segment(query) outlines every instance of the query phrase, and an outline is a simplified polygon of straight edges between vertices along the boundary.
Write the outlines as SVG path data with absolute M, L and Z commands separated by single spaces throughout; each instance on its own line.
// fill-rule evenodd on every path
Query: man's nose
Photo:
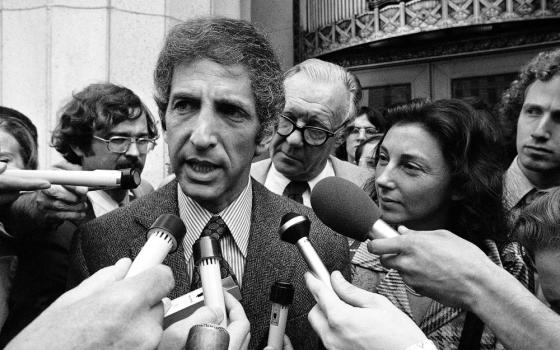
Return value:
M 138 147 L 136 142 L 131 142 L 131 143 L 126 153 L 126 155 L 130 157 L 133 156 L 138 157 L 140 154 Z
M 190 137 L 190 141 L 196 148 L 201 149 L 205 149 L 210 148 L 216 145 L 217 141 L 215 134 L 215 127 L 213 122 L 214 116 L 212 111 L 201 110 L 198 116 L 193 120 L 194 124 L 192 133 Z
M 553 122 L 551 113 L 549 112 L 545 112 L 541 118 L 539 120 L 535 128 L 531 134 L 532 137 L 536 139 L 541 139 L 548 140 L 551 136 L 551 127 Z
M 286 137 L 286 142 L 291 146 L 298 147 L 302 147 L 303 145 L 303 135 L 302 131 L 298 130 L 294 130 L 291 134 Z
M 357 139 L 361 141 L 362 141 L 366 139 L 366 132 L 364 128 L 360 128 L 359 130 L 358 137 Z

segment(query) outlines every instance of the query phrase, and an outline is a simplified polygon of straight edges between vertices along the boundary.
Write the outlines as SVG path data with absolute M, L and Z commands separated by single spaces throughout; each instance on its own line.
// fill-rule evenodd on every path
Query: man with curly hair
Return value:
M 518 79 L 513 82 L 509 90 L 504 93 L 501 111 L 502 117 L 509 122 L 511 134 L 515 131 L 515 140 L 517 155 L 505 175 L 505 194 L 506 206 L 511 212 L 511 222 L 515 220 L 524 207 L 541 194 L 550 190 L 560 185 L 560 48 L 553 51 L 541 53 L 531 60 L 521 71 Z
M 11 207 L 10 218 L 7 223 L 13 233 L 18 249 L 19 264 L 10 301 L 11 312 L 0 339 L 0 346 L 16 334 L 65 291 L 71 240 L 78 225 L 91 220 L 119 207 L 127 205 L 133 200 L 153 191 L 153 187 L 145 181 L 139 187 L 131 191 L 118 188 L 88 191 L 86 187 L 54 185 L 47 189 L 36 191 L 20 196 Z M 142 172 L 147 154 L 153 147 L 158 136 L 155 120 L 137 95 L 128 88 L 109 83 L 99 83 L 90 85 L 73 95 L 69 102 L 61 108 L 58 124 L 52 134 L 52 146 L 69 162 L 61 165 L 63 169 L 77 170 L 116 169 L 134 168 Z

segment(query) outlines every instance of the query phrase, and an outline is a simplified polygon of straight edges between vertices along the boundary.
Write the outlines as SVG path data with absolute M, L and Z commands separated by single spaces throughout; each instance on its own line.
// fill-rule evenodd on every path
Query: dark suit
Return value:
M 346 239 L 321 224 L 310 209 L 272 193 L 253 179 L 253 210 L 251 222 L 251 230 L 242 288 L 242 304 L 251 324 L 251 338 L 250 349 L 262 349 L 266 344 L 270 312 L 269 294 L 271 285 L 276 281 L 290 281 L 296 289 L 294 300 L 289 312 L 287 333 L 296 349 L 315 349 L 321 344 L 307 320 L 307 315 L 315 301 L 305 286 L 303 275 L 307 268 L 296 247 L 290 244 L 280 241 L 277 231 L 282 216 L 288 212 L 295 212 L 307 215 L 312 221 L 310 238 L 329 271 L 336 269 L 344 272 L 345 276 L 349 276 L 349 259 Z M 69 283 L 72 286 L 96 271 L 115 262 L 120 258 L 127 256 L 134 258 L 145 243 L 145 232 L 156 218 L 163 213 L 172 213 L 178 216 L 177 189 L 177 182 L 174 180 L 157 191 L 136 201 L 127 207 L 118 209 L 83 226 L 78 232 L 73 243 Z M 177 252 L 167 257 L 164 263 L 172 268 L 176 282 L 174 290 L 169 294 L 172 299 L 189 292 L 189 279 L 186 273 L 186 262 L 181 244 Z

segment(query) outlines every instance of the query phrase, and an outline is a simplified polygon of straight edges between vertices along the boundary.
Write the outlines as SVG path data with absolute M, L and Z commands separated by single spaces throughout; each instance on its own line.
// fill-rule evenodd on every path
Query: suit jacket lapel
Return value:
M 163 214 L 173 214 L 179 216 L 177 196 L 177 181 L 173 180 L 157 191 L 148 197 L 150 202 L 147 204 L 137 206 L 134 212 L 134 221 L 143 228 L 143 232 L 147 232 L 150 227 L 157 218 Z M 173 253 L 169 254 L 163 263 L 171 268 L 174 274 L 175 280 L 175 287 L 169 296 L 175 298 L 190 291 L 190 287 L 187 282 L 189 280 L 186 273 L 187 269 L 182 242 L 178 242 L 178 249 Z M 146 241 L 146 235 L 134 236 L 130 246 L 130 254 L 131 258 L 136 257 Z
M 297 249 L 293 245 L 280 241 L 277 231 L 282 214 L 275 204 L 275 200 L 262 185 L 253 179 L 253 203 L 250 235 L 242 288 L 243 306 L 250 320 L 264 314 L 269 315 L 269 310 L 262 310 L 263 305 L 269 305 L 270 286 L 277 281 L 292 281 L 298 257 Z M 285 249 L 278 249 L 278 245 L 286 245 Z

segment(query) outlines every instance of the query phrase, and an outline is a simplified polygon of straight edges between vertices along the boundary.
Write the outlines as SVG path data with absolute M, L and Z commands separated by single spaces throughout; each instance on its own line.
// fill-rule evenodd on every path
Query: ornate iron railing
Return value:
M 414 33 L 457 27 L 545 18 L 560 18 L 560 0 L 389 0 L 299 0 L 300 14 L 299 21 L 302 58 L 314 57 L 348 47 Z

